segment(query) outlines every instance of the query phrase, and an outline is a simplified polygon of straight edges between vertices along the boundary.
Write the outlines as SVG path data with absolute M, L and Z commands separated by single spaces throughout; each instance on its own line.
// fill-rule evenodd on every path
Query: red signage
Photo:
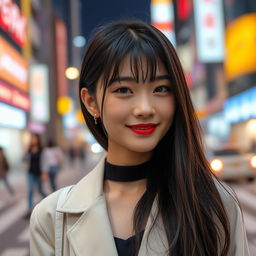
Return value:
M 2 101 L 6 103 L 22 109 L 26 111 L 28 111 L 30 108 L 30 101 L 28 95 L 19 91 L 16 89 L 10 87 L 4 83 L 2 82 L 0 82 L 0 101 Z
M 25 45 L 26 37 L 26 29 L 27 21 L 25 17 L 22 14 L 17 4 L 15 3 L 11 0 L 0 0 L 0 27 L 1 27 L 10 34 L 11 37 L 21 46 Z
M 68 65 L 67 62 L 67 51 L 68 53 L 67 44 L 67 32 L 65 24 L 62 20 L 58 19 L 57 19 L 55 24 L 56 32 L 56 59 L 57 79 L 58 97 L 66 96 L 67 94 L 68 89 L 67 80 L 65 75 L 65 71 Z

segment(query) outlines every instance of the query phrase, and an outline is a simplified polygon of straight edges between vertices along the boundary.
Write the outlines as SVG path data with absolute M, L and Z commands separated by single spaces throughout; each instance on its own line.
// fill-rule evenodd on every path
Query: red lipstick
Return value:
M 153 133 L 155 131 L 157 124 L 153 123 L 149 123 L 145 124 L 141 124 L 129 125 L 128 128 L 129 128 L 135 133 L 141 135 L 149 135 Z

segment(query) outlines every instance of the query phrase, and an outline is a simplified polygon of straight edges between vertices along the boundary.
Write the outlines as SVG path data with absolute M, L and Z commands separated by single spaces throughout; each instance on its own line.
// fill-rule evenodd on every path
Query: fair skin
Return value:
M 130 68 L 129 58 L 127 57 L 120 67 L 120 81 L 114 81 L 107 89 L 104 102 L 103 113 L 100 113 L 103 92 L 100 79 L 97 85 L 97 91 L 96 98 L 89 94 L 86 89 L 82 89 L 81 96 L 84 104 L 92 116 L 103 117 L 103 122 L 108 135 L 108 142 L 107 161 L 116 165 L 137 165 L 147 161 L 151 158 L 154 149 L 159 142 L 169 129 L 171 125 L 175 110 L 175 105 L 174 98 L 171 92 L 171 83 L 164 66 L 159 60 L 157 68 L 155 81 L 147 81 L 143 82 L 140 77 L 138 84 L 133 78 Z M 145 191 L 147 182 L 146 179 L 130 182 L 119 182 L 108 180 L 104 180 L 104 191 L 106 198 L 109 216 L 114 236 L 119 238 L 126 239 L 134 235 L 133 228 L 133 213 L 136 205 Z M 131 125 L 144 124 L 150 124 L 156 125 L 154 132 L 142 135 L 135 132 L 131 129 Z M 146 69 L 146 62 L 141 63 L 144 74 Z

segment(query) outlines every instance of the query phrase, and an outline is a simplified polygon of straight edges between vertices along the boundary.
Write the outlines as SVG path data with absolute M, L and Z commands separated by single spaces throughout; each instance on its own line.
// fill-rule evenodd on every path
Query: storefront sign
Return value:
M 26 111 L 28 111 L 30 107 L 30 100 L 28 96 L 24 93 L 21 92 L 14 88 L 12 88 L 4 83 L 0 81 L 0 101 L 2 101 L 6 103 L 22 109 Z
M 49 87 L 48 72 L 48 68 L 46 65 L 40 64 L 35 64 L 37 65 L 32 65 L 30 69 L 30 85 L 31 107 L 31 119 L 34 121 L 45 123 L 49 121 L 50 117 L 49 110 Z
M 28 128 L 31 132 L 39 134 L 43 134 L 45 132 L 46 128 L 44 124 L 33 121 L 30 120 L 28 123 Z
M 57 19 L 55 26 L 56 36 L 56 62 L 57 80 L 57 84 L 58 96 L 60 97 L 67 96 L 68 92 L 68 90 L 67 79 L 65 75 L 65 71 L 68 65 L 67 64 L 67 51 L 68 53 L 67 46 L 67 30 L 65 25 L 63 21 Z
M 215 62 L 222 62 L 224 58 L 224 28 L 223 9 L 221 0 L 194 0 L 194 8 L 195 24 L 197 44 L 198 59 L 202 62 L 210 63 Z
M 171 0 L 151 0 L 151 21 L 152 25 L 161 31 L 171 42 L 175 47 L 176 43 L 176 42 L 174 30 L 174 18 L 173 1 Z
M 236 123 L 240 122 L 245 121 L 252 118 L 256 118 L 256 87 L 255 87 L 251 89 L 243 92 L 228 99 L 227 100 L 224 105 L 224 112 L 226 120 L 230 123 Z
M 0 102 L 0 126 L 2 126 L 19 129 L 24 129 L 26 126 L 26 115 L 24 111 Z
M 12 38 L 21 46 L 25 45 L 26 37 L 26 29 L 27 21 L 25 17 L 22 14 L 17 4 L 11 0 L 0 0 L 0 27 L 4 29 L 7 33 L 9 33 Z
M 24 57 L 10 45 L 7 41 L 2 38 L 4 37 L 0 37 L 0 79 L 12 85 L 25 92 L 28 92 L 28 65 Z

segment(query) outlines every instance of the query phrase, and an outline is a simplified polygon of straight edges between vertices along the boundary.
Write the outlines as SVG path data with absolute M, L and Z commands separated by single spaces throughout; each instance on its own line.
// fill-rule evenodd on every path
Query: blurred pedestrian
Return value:
M 54 141 L 53 140 L 49 140 L 46 148 L 44 148 L 42 156 L 42 167 L 43 175 L 47 174 L 50 182 L 51 188 L 53 192 L 57 189 L 56 181 L 57 175 L 59 171 L 63 164 L 64 158 L 63 153 L 60 147 L 56 145 Z
M 7 176 L 9 169 L 9 165 L 6 157 L 4 153 L 4 151 L 2 147 L 0 147 L 0 179 L 3 180 L 4 183 L 8 191 L 11 195 L 13 195 L 15 194 L 14 190 L 10 184 L 7 178 Z
M 251 143 L 250 152 L 255 153 L 256 155 L 256 139 L 253 139 Z
M 38 191 L 43 198 L 47 196 L 43 189 L 42 180 L 42 176 L 41 159 L 43 148 L 42 148 L 40 136 L 37 134 L 32 134 L 31 137 L 31 141 L 27 152 L 25 155 L 24 160 L 26 160 L 28 164 L 28 212 L 26 217 L 29 217 L 34 205 L 33 199 L 35 186 L 37 186 Z
M 68 149 L 68 153 L 70 164 L 73 165 L 76 157 L 76 147 L 75 149 L 74 145 L 71 144 Z
M 97 140 L 106 151 L 106 155 L 91 172 L 74 186 L 65 188 L 51 195 L 37 205 L 32 214 L 30 225 L 30 235 L 31 255 L 76 255 L 111 256 L 115 255 L 144 256 L 170 255 L 197 256 L 248 256 L 249 254 L 241 210 L 233 191 L 212 174 L 209 164 L 204 155 L 199 124 L 192 102 L 182 67 L 174 47 L 166 36 L 152 25 L 139 21 L 124 21 L 111 23 L 101 27 L 87 45 L 80 73 L 79 90 L 81 107 L 87 126 Z

